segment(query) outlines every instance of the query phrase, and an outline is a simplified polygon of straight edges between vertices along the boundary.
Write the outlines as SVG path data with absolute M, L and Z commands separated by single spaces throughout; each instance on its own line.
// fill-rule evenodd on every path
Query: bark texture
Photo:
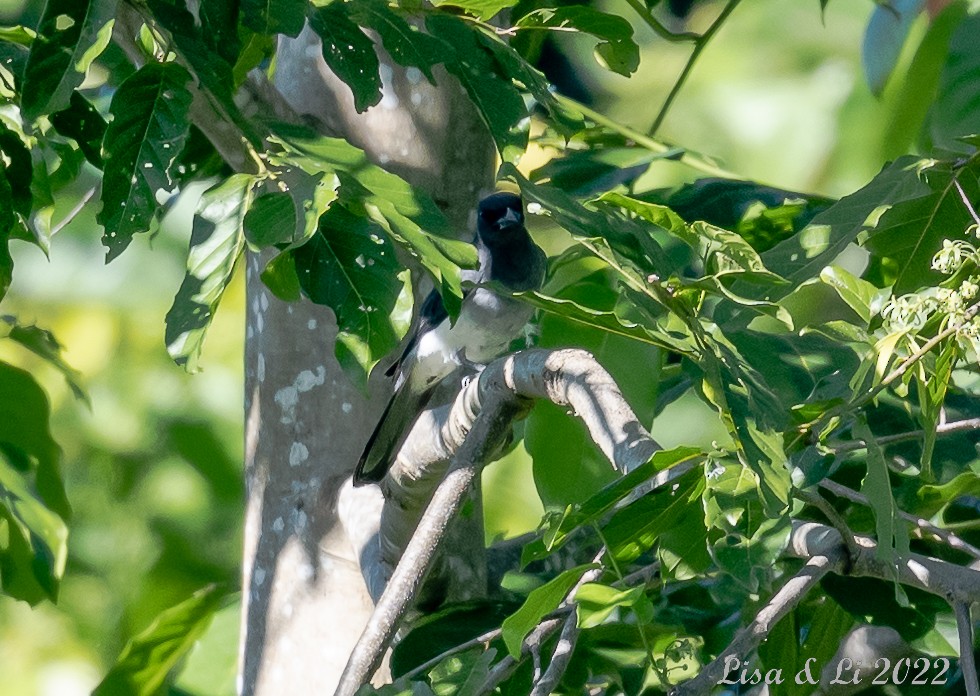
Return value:
M 350 651 L 374 607 L 339 515 L 341 511 L 364 553 L 372 554 L 371 530 L 376 528 L 381 506 L 377 492 L 366 491 L 354 505 L 338 506 L 337 497 L 391 389 L 382 379 L 372 379 L 367 400 L 342 373 L 332 354 L 336 328 L 331 312 L 308 302 L 283 304 L 263 287 L 259 275 L 266 259 L 251 255 L 246 262 L 248 303 L 245 376 L 247 505 L 245 535 L 240 692 L 249 696 L 328 694 L 334 690 Z M 428 191 L 465 237 L 478 196 L 492 185 L 493 155 L 488 136 L 458 84 L 441 74 L 438 86 L 429 85 L 421 74 L 383 60 L 384 100 L 363 115 L 355 114 L 349 89 L 330 74 L 320 56 L 319 40 L 308 28 L 297 38 L 280 42 L 275 83 L 286 105 L 326 133 L 341 136 L 364 148 L 374 161 Z M 482 542 L 482 526 L 474 537 Z

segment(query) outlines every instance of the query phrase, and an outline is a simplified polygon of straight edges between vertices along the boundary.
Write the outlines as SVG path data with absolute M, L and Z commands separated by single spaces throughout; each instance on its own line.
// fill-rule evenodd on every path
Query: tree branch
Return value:
M 926 532 L 947 544 L 952 548 L 970 555 L 980 560 L 980 549 L 964 540 L 958 536 L 924 519 L 900 510 L 899 516 L 912 523 L 919 529 Z M 853 502 L 870 507 L 870 501 L 862 494 L 826 478 L 819 485 L 837 496 L 845 498 Z
M 894 565 L 877 557 L 877 543 L 867 537 L 855 536 L 850 558 L 847 547 L 838 529 L 815 523 L 795 521 L 786 554 L 807 559 L 805 567 L 790 579 L 757 614 L 747 626 L 739 631 L 729 645 L 693 679 L 671 690 L 671 696 L 683 696 L 708 693 L 725 677 L 726 663 L 731 658 L 745 659 L 764 640 L 776 623 L 801 601 L 828 572 L 841 573 L 847 567 L 850 575 L 892 580 L 897 572 L 899 581 L 945 598 L 956 607 L 969 605 L 980 600 L 980 572 L 917 554 L 899 555 Z
M 549 664 L 543 675 L 534 684 L 529 696 L 550 696 L 561 679 L 570 662 L 579 634 L 575 613 L 571 611 L 564 621 L 561 633 Z
M 960 650 L 960 668 L 963 674 L 967 693 L 968 696 L 980 696 L 980 684 L 978 680 L 977 668 L 974 656 L 973 641 L 973 627 L 970 615 L 970 604 L 963 602 L 955 602 L 953 606 L 956 617 Z
M 728 646 L 694 678 L 676 687 L 670 692 L 671 696 L 696 696 L 709 693 L 724 678 L 728 669 L 727 664 L 732 657 L 744 661 L 746 656 L 756 649 L 780 620 L 802 601 L 827 573 L 841 571 L 847 559 L 845 546 L 828 549 L 828 554 L 812 556 L 800 571 L 786 582 L 767 604 L 759 610 L 752 622 L 738 632 Z
M 403 523 L 437 476 L 432 469 L 454 453 L 452 464 L 414 530 L 383 520 L 381 531 L 382 558 L 386 558 L 407 537 L 404 551 L 366 629 L 355 647 L 337 692 L 338 696 L 350 696 L 371 676 L 393 636 L 398 624 L 413 602 L 435 556 L 437 547 L 469 486 L 503 441 L 513 420 L 525 411 L 529 399 L 545 399 L 569 408 L 584 421 L 594 441 L 616 470 L 624 474 L 647 462 L 660 447 L 640 423 L 610 375 L 585 350 L 527 350 L 496 360 L 462 389 L 451 408 L 429 410 L 417 422 L 385 482 L 385 490 L 394 497 L 385 508 L 404 509 Z M 672 470 L 657 478 L 664 483 L 680 473 Z
M 939 424 L 936 429 L 936 436 L 952 434 L 980 429 L 980 417 Z M 925 430 L 918 430 L 882 436 L 875 440 L 879 447 L 915 440 L 925 435 Z M 828 443 L 828 448 L 838 452 L 845 452 L 865 449 L 867 445 L 862 440 L 832 443 Z

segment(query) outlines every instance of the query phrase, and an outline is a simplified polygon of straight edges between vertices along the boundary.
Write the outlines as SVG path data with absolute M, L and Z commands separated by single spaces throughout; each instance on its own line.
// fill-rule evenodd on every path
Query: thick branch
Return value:
M 527 350 L 502 359 L 488 366 L 479 380 L 481 384 L 488 380 L 500 384 L 509 399 L 525 400 L 544 399 L 572 410 L 585 424 L 592 438 L 616 470 L 625 473 L 646 462 L 660 447 L 650 436 L 626 402 L 612 377 L 584 350 Z M 445 472 L 454 448 L 454 442 L 438 436 L 452 420 L 455 432 L 467 432 L 472 426 L 476 413 L 466 400 L 457 400 L 451 414 L 449 405 L 428 410 L 419 418 L 382 485 L 387 503 L 383 511 L 380 534 L 381 556 L 389 571 L 396 564 L 413 535 L 424 508 Z M 654 485 L 661 485 L 675 476 L 677 472 L 659 477 Z M 480 389 L 475 380 L 468 389 Z
M 337 693 L 343 696 L 351 694 L 372 675 L 400 620 L 414 600 L 449 522 L 458 510 L 462 497 L 509 432 L 511 422 L 525 410 L 529 399 L 545 398 L 561 406 L 570 406 L 585 423 L 593 439 L 617 470 L 625 473 L 647 462 L 660 448 L 636 418 L 611 376 L 584 350 L 529 350 L 498 359 L 462 389 L 451 409 L 436 409 L 426 412 L 414 428 L 385 484 L 391 512 L 381 529 L 382 555 L 385 559 L 405 541 L 404 552 L 366 630 L 354 650 Z M 455 452 L 454 462 L 433 496 L 416 529 L 409 522 L 438 476 L 431 469 Z

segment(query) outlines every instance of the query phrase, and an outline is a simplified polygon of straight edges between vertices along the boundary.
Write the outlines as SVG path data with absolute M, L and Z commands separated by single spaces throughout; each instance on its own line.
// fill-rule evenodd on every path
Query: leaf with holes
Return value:
M 358 384 L 365 386 L 368 375 L 382 357 L 395 348 L 408 329 L 411 319 L 411 286 L 404 282 L 408 274 L 400 274 L 394 246 L 380 227 L 365 218 L 354 215 L 341 205 L 332 205 L 321 218 L 318 230 L 306 244 L 292 252 L 300 285 L 310 299 L 333 310 L 339 331 L 334 350 L 339 363 Z
M 104 145 L 104 173 L 102 191 L 102 208 L 97 217 L 98 222 L 104 226 L 103 243 L 108 247 L 107 262 L 116 257 L 128 246 L 134 234 L 148 231 L 158 205 L 156 196 L 159 190 L 169 191 L 172 186 L 171 170 L 186 141 L 189 125 L 187 118 L 192 96 L 185 86 L 192 78 L 184 68 L 174 63 L 150 63 L 128 78 L 120 87 L 113 98 L 110 110 L 112 118 L 106 131 Z
M 487 127 L 502 158 L 508 162 L 516 162 L 528 147 L 528 112 L 523 99 L 508 77 L 503 77 L 496 72 L 493 55 L 484 48 L 476 30 L 457 18 L 441 15 L 431 15 L 426 22 L 427 29 L 435 36 L 442 39 L 455 50 L 455 55 L 445 62 L 446 69 L 459 79 Z
M 365 27 L 376 31 L 380 37 L 385 49 L 394 61 L 403 66 L 417 68 L 434 84 L 432 66 L 442 62 L 447 55 L 452 55 L 453 47 L 436 37 L 420 31 L 383 0 L 356 0 L 348 3 L 350 19 Z
M 111 37 L 117 0 L 48 0 L 38 26 L 38 35 L 32 45 L 25 69 L 22 90 L 21 107 L 26 120 L 32 121 L 42 115 L 67 108 L 72 93 L 83 81 L 90 64 L 106 47 Z
M 235 264 L 245 244 L 243 224 L 255 183 L 254 177 L 243 174 L 236 174 L 206 192 L 202 197 L 194 220 L 187 263 L 187 272 L 166 319 L 165 339 L 168 351 L 177 364 L 184 365 L 188 371 L 196 371 L 206 333 L 218 304 L 231 279 Z
M 323 58 L 334 73 L 347 84 L 353 95 L 355 108 L 359 113 L 378 103 L 382 96 L 382 83 L 379 70 L 380 66 L 373 42 L 348 16 L 343 3 L 333 3 L 315 11 L 311 17 L 311 27 L 321 37 Z

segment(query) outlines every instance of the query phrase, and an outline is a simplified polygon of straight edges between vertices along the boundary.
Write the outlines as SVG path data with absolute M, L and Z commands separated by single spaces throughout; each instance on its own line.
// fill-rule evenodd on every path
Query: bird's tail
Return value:
M 423 389 L 414 388 L 410 380 L 396 390 L 387 404 L 377 425 L 367 442 L 353 474 L 353 483 L 357 486 L 378 482 L 384 477 L 405 441 L 415 421 L 430 399 L 434 389 L 430 387 Z

